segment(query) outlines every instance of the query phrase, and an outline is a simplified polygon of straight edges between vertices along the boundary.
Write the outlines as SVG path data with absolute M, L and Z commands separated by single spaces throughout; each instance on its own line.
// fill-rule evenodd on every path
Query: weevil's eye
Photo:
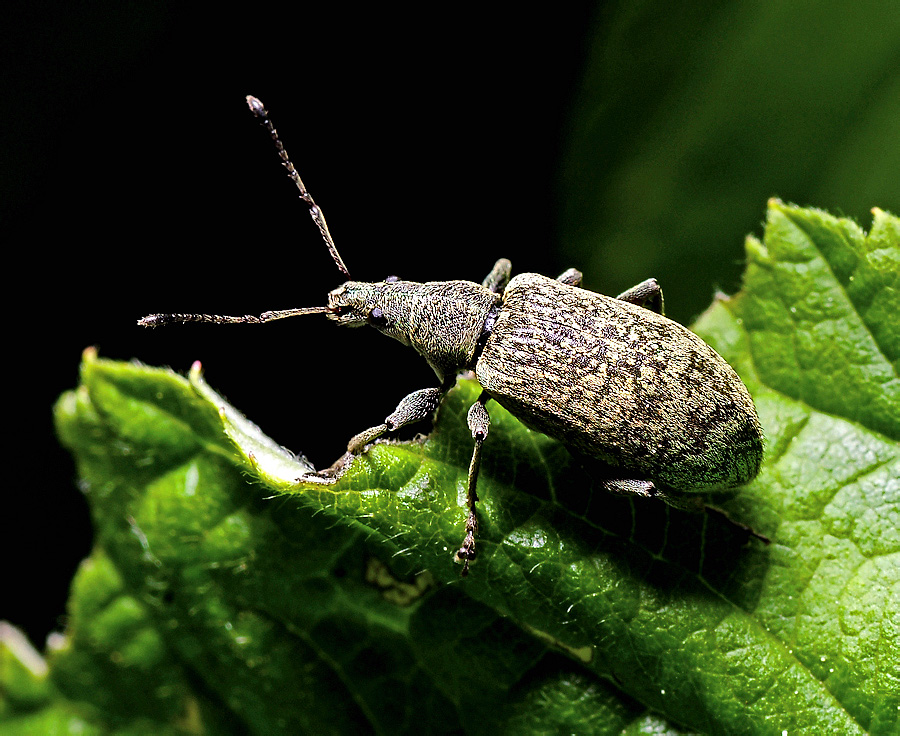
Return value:
M 370 325 L 377 327 L 383 327 L 387 325 L 387 319 L 380 307 L 375 307 L 367 314 L 367 320 Z
M 392 283 L 396 282 L 400 280 L 398 276 L 394 275 L 390 275 L 385 278 L 385 283 Z

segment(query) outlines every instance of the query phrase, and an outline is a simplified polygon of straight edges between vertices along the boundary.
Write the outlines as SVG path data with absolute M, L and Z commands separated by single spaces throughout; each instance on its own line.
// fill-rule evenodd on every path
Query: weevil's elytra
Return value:
M 493 399 L 532 428 L 560 440 L 575 453 L 601 463 L 605 469 L 600 485 L 612 492 L 656 497 L 681 508 L 697 507 L 695 493 L 728 488 L 748 482 L 758 474 L 763 452 L 762 430 L 750 394 L 728 363 L 696 335 L 663 316 L 662 290 L 652 278 L 613 298 L 580 289 L 581 273 L 571 268 L 554 280 L 531 272 L 511 278 L 511 262 L 501 258 L 481 284 L 467 281 L 410 282 L 391 277 L 380 283 L 353 281 L 334 244 L 323 215 L 296 172 L 260 100 L 248 96 L 248 106 L 264 125 L 346 282 L 329 293 L 326 306 L 286 310 L 242 317 L 196 314 L 155 314 L 138 321 L 145 327 L 179 322 L 258 323 L 317 312 L 345 327 L 370 326 L 418 351 L 433 369 L 441 386 L 410 392 L 383 423 L 359 433 L 348 442 L 348 453 L 358 454 L 379 437 L 432 415 L 461 370 L 473 370 L 484 391 L 466 417 L 475 444 L 467 478 L 467 512 L 463 542 L 456 555 L 466 575 L 477 550 L 477 482 L 483 445 L 491 425 L 486 403 Z
M 684 327 L 640 306 L 580 289 L 536 274 L 520 274 L 511 281 L 503 294 L 503 305 L 476 367 L 476 378 L 490 396 L 531 427 L 562 440 L 569 448 L 638 478 L 649 479 L 672 490 L 687 492 L 732 487 L 746 482 L 757 475 L 761 452 L 760 431 L 752 400 L 735 372 L 713 349 Z

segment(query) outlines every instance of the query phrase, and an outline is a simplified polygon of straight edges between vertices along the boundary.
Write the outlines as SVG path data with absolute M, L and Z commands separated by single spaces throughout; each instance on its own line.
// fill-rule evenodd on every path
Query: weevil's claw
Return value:
M 458 550 L 454 557 L 454 561 L 458 563 L 463 562 L 463 568 L 460 574 L 464 577 L 468 575 L 470 561 L 474 561 L 476 555 L 473 548 L 467 548 L 467 543 L 469 540 L 467 539 L 463 546 Z

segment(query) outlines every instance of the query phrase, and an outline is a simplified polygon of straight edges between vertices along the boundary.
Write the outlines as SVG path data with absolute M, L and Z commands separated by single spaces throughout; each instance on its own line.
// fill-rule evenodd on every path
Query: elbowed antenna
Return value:
M 328 307 L 309 307 L 265 312 L 258 316 L 250 315 L 236 316 L 205 314 L 154 314 L 148 315 L 138 320 L 137 325 L 145 327 L 165 326 L 170 324 L 192 322 L 200 322 L 220 324 L 239 324 L 243 323 L 258 324 L 285 318 L 309 314 L 328 313 L 334 310 Z
M 246 101 L 252 113 L 258 118 L 260 123 L 268 132 L 274 143 L 279 156 L 291 179 L 299 190 L 301 199 L 308 205 L 311 217 L 318 227 L 332 258 L 340 270 L 348 280 L 351 278 L 349 272 L 336 248 L 335 244 L 327 226 L 324 215 L 307 190 L 294 166 L 290 160 L 281 140 L 269 117 L 268 112 L 261 101 L 252 95 L 247 95 Z
M 247 95 L 246 101 L 251 111 L 267 131 L 274 143 L 279 156 L 291 179 L 299 190 L 301 199 L 308 205 L 311 217 L 316 224 L 334 261 L 344 276 L 349 280 L 350 274 L 337 250 L 322 212 L 305 187 L 298 173 L 290 160 L 262 102 L 252 95 Z M 335 312 L 332 307 L 319 307 L 299 308 L 265 312 L 258 316 L 250 315 L 236 316 L 205 314 L 152 314 L 139 319 L 137 325 L 145 327 L 158 327 L 177 323 L 196 322 L 223 324 L 257 324 L 295 316 Z

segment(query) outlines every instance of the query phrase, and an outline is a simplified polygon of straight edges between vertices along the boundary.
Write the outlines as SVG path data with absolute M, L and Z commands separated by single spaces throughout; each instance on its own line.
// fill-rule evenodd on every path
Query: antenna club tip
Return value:
M 264 117 L 268 114 L 261 100 L 252 95 L 247 95 L 245 99 L 252 113 L 258 117 Z
M 172 320 L 167 319 L 167 315 L 161 314 L 152 314 L 141 318 L 137 322 L 138 326 L 147 327 L 155 327 L 165 325 Z

